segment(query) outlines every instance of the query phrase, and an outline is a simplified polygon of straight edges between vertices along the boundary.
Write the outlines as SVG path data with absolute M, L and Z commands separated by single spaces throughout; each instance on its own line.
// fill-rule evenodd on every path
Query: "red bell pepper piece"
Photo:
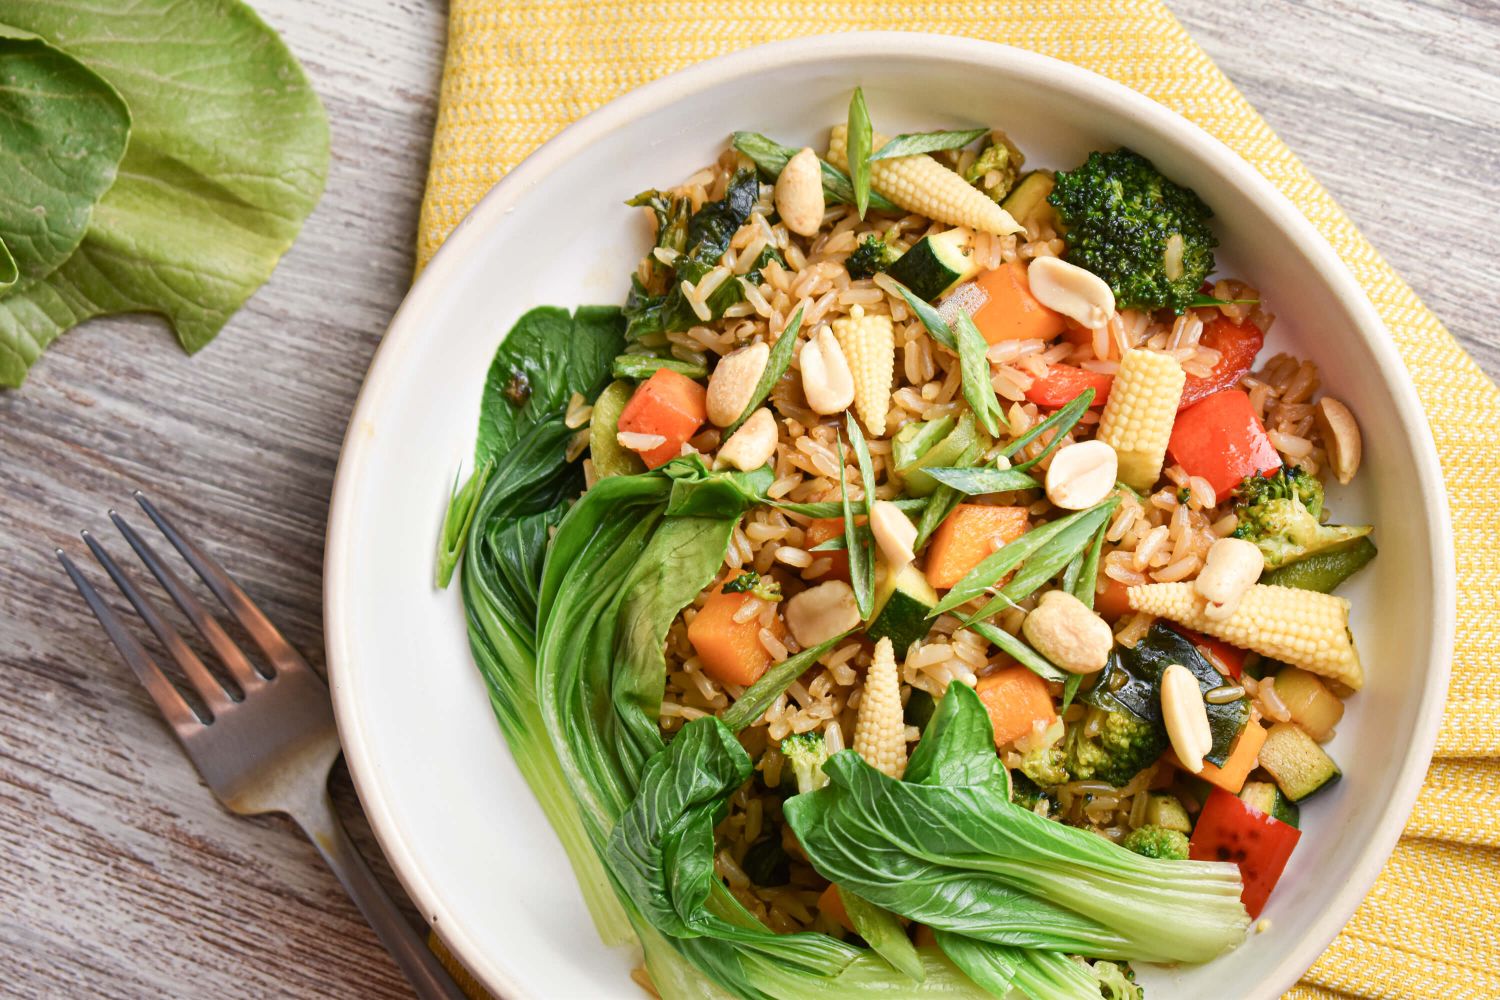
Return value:
M 1242 677 L 1246 652 L 1221 640 L 1172 624 L 1171 628 L 1190 641 L 1210 660 L 1216 660 L 1223 665 L 1232 679 L 1238 680 Z
M 1179 407 L 1180 411 L 1216 392 L 1235 387 L 1243 376 L 1249 372 L 1257 355 L 1263 346 L 1264 336 L 1262 331 L 1252 323 L 1237 324 L 1222 316 L 1207 323 L 1199 344 L 1220 351 L 1220 360 L 1207 377 L 1187 376 Z
M 1252 920 L 1260 915 L 1269 896 L 1276 885 L 1300 837 L 1299 830 L 1255 809 L 1235 795 L 1217 788 L 1208 795 L 1190 839 L 1189 859 L 1200 861 L 1233 861 L 1239 865 L 1243 882 L 1242 901 Z
M 649 468 L 657 468 L 679 455 L 683 444 L 696 433 L 706 419 L 706 390 L 692 379 L 666 368 L 661 368 L 638 387 L 617 419 L 618 431 L 660 436 L 665 439 L 662 444 L 640 454 Z
M 1281 461 L 1250 401 L 1248 394 L 1238 389 L 1226 389 L 1210 395 L 1177 415 L 1168 446 L 1169 455 L 1191 476 L 1200 476 L 1210 484 L 1219 498 L 1224 497 L 1247 476 L 1273 471 L 1281 466 Z
M 1027 400 L 1040 407 L 1050 409 L 1060 408 L 1079 396 L 1085 389 L 1092 388 L 1096 391 L 1090 407 L 1101 407 L 1106 402 L 1112 385 L 1113 376 L 1063 364 L 1048 365 L 1047 375 L 1035 381 L 1025 393 Z

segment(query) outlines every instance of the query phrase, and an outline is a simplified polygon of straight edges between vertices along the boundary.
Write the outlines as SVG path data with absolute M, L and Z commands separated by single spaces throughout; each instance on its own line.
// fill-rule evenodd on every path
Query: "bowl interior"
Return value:
M 385 850 L 424 914 L 486 986 L 507 996 L 639 996 L 626 974 L 636 959 L 598 944 L 565 858 L 508 754 L 469 656 L 457 587 L 439 594 L 431 586 L 434 542 L 455 473 L 469 463 L 482 384 L 491 353 L 512 322 L 532 305 L 622 302 L 631 269 L 649 242 L 646 221 L 621 203 L 640 189 L 673 183 L 718 156 L 731 129 L 752 128 L 791 144 L 821 143 L 860 83 L 882 132 L 994 123 L 1007 129 L 1035 166 L 1069 167 L 1092 149 L 1129 145 L 1199 192 L 1217 213 L 1221 270 L 1260 287 L 1278 318 L 1267 350 L 1289 349 L 1319 362 L 1327 389 L 1350 405 L 1362 424 L 1367 455 L 1355 487 L 1330 491 L 1340 520 L 1376 523 L 1381 556 L 1347 588 L 1370 683 L 1351 703 L 1330 752 L 1344 765 L 1344 781 L 1305 807 L 1302 841 L 1267 912 L 1272 926 L 1209 968 L 1144 971 L 1153 997 L 1223 995 L 1224 982 L 1244 984 L 1237 995 L 1272 998 L 1297 979 L 1352 911 L 1392 847 L 1425 766 L 1443 693 L 1451 615 L 1451 573 L 1441 486 L 1424 418 L 1369 305 L 1306 222 L 1234 155 L 1153 103 L 1080 70 L 1000 46 L 923 36 L 870 35 L 804 40 L 717 60 L 639 91 L 569 129 L 506 179 L 453 237 L 403 306 L 374 364 L 349 430 L 338 476 L 327 560 L 327 628 L 330 668 L 343 739 L 362 798 Z M 1422 483 L 1430 517 L 1412 520 L 1411 484 Z M 768 82 L 795 99 L 761 100 Z

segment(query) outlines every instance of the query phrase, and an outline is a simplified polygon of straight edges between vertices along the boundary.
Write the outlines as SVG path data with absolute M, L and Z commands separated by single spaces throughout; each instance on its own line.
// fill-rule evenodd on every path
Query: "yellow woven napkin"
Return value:
M 815 33 L 874 29 L 940 32 L 1010 44 L 1079 64 L 1130 86 L 1198 124 L 1228 144 L 1292 199 L 1342 256 L 1384 317 L 1426 407 L 1445 472 L 1455 530 L 1459 593 L 1457 641 L 1448 716 L 1420 800 L 1390 864 L 1344 931 L 1289 997 L 1376 996 L 1500 997 L 1500 698 L 1485 671 L 1500 642 L 1495 595 L 1500 589 L 1500 541 L 1493 516 L 1500 510 L 1500 393 L 1158 0 L 1051 0 L 1005 3 L 959 0 L 881 4 L 816 0 L 766 6 L 727 0 L 624 0 L 592 3 L 539 0 L 451 0 L 449 43 L 419 241 L 419 262 L 423 264 L 476 201 L 515 164 L 568 123 L 620 95 L 676 69 L 749 45 Z

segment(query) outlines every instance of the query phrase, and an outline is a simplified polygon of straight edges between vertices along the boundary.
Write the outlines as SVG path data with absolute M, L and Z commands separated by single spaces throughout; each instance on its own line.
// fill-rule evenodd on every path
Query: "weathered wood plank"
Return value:
M 0 873 L 0 982 L 17 997 L 311 996 L 372 998 L 408 996 L 401 978 L 310 846 L 280 819 L 244 821 L 219 810 L 61 576 L 50 552 L 78 527 L 103 528 L 106 507 L 128 505 L 130 488 L 147 488 L 206 539 L 311 661 L 322 667 L 320 571 L 328 492 L 345 421 L 378 337 L 407 286 L 442 50 L 444 10 L 419 0 L 256 0 L 306 64 L 331 114 L 335 153 L 327 196 L 275 276 L 213 345 L 189 360 L 151 319 L 96 322 L 62 339 L 36 368 L 23 391 L 0 396 L 4 528 L 0 536 Z M 1494 66 L 1500 57 L 1500 7 L 1477 1 L 1329 0 L 1228 5 L 1208 0 L 1172 0 L 1177 13 L 1493 375 L 1500 370 L 1500 288 L 1488 272 L 1500 253 L 1492 180 L 1500 167 L 1500 102 L 1494 101 Z M 383 871 L 343 772 L 334 781 L 343 814 Z

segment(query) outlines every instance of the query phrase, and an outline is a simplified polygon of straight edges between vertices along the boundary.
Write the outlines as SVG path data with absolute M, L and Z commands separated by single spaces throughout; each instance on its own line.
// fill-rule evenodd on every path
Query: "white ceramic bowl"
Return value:
M 794 145 L 822 141 L 860 83 L 882 131 L 996 123 L 1007 129 L 1035 165 L 1071 166 L 1092 149 L 1128 145 L 1201 194 L 1217 213 L 1221 270 L 1261 287 L 1279 318 L 1267 352 L 1286 345 L 1320 363 L 1327 388 L 1354 408 L 1365 433 L 1365 466 L 1353 489 L 1333 491 L 1332 506 L 1346 520 L 1374 522 L 1381 555 L 1347 589 L 1370 683 L 1350 704 L 1331 751 L 1346 769 L 1342 783 L 1306 805 L 1301 842 L 1268 909 L 1271 928 L 1207 967 L 1145 971 L 1150 997 L 1277 997 L 1309 967 L 1360 902 L 1396 842 L 1426 769 L 1446 692 L 1453 614 L 1451 539 L 1440 473 L 1423 412 L 1385 329 L 1344 266 L 1296 209 L 1239 157 L 1197 128 L 1135 92 L 1075 67 L 1015 49 L 951 37 L 881 33 L 817 37 L 760 47 L 693 67 L 622 97 L 563 131 L 510 173 L 457 229 L 402 305 L 370 369 L 347 433 L 334 491 L 326 555 L 325 607 L 329 670 L 345 752 L 371 823 L 406 889 L 454 952 L 492 990 L 507 997 L 639 997 L 626 975 L 635 958 L 598 944 L 562 852 L 512 762 L 469 656 L 457 587 L 438 594 L 431 585 L 435 539 L 454 474 L 469 463 L 484 373 L 499 339 L 519 315 L 536 304 L 621 303 L 633 265 L 649 243 L 645 221 L 621 202 L 641 189 L 673 183 L 719 155 L 732 129 L 755 129 Z

